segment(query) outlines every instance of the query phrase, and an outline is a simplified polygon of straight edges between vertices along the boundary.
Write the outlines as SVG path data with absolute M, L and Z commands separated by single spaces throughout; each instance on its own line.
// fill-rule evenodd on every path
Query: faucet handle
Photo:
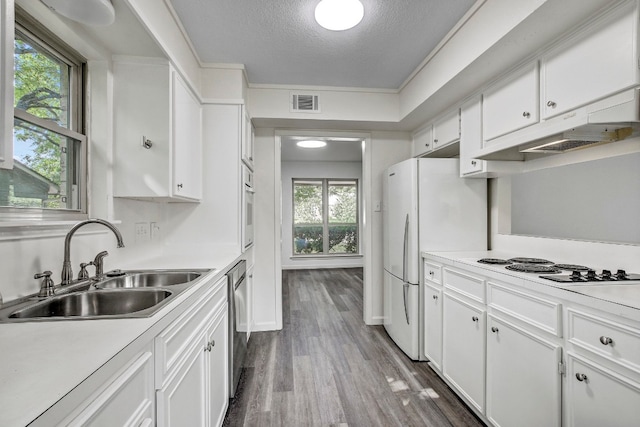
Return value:
M 87 263 L 80 263 L 80 271 L 77 278 L 79 280 L 84 280 L 89 278 L 89 274 L 87 271 L 86 267 L 94 265 L 94 261 L 91 261 Z
M 45 272 L 35 274 L 33 279 L 38 279 L 42 278 L 41 288 L 38 294 L 38 297 L 48 297 L 54 295 L 54 282 L 50 277 L 53 273 L 50 271 L 43 271 Z
M 96 255 L 92 265 L 94 265 L 96 270 L 95 272 L 95 276 L 97 279 L 101 279 L 104 274 L 103 273 L 103 258 L 109 255 L 107 251 L 102 251 Z

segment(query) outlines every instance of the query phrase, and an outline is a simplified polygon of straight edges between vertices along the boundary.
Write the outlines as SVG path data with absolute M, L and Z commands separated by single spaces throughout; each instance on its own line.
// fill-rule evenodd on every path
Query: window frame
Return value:
M 79 142 L 80 146 L 78 163 L 74 166 L 78 181 L 78 209 L 54 209 L 36 208 L 0 207 L 0 223 L 19 220 L 36 221 L 75 221 L 88 218 L 88 141 L 85 122 L 85 112 L 88 99 L 86 59 L 76 52 L 16 5 L 13 15 L 9 5 L 6 10 L 2 14 L 3 24 L 11 20 L 10 25 L 6 25 L 6 32 L 3 36 L 2 64 L 12 65 L 10 70 L 3 70 L 7 75 L 2 77 L 11 81 L 4 98 L 8 117 L 2 117 L 8 136 L 2 134 L 5 144 L 10 146 L 10 151 L 5 146 L 3 151 L 11 153 L 11 165 L 4 161 L 1 167 L 10 168 L 12 164 L 14 118 L 18 119 Z M 69 127 L 65 127 L 13 107 L 14 99 L 13 79 L 14 67 L 13 57 L 16 31 L 20 31 L 57 58 L 70 66 L 69 103 Z
M 291 207 L 292 237 L 291 241 L 292 249 L 292 257 L 306 258 L 313 257 L 347 257 L 360 256 L 360 227 L 361 225 L 360 202 L 361 197 L 360 192 L 360 178 L 291 178 Z M 307 182 L 315 182 L 321 182 L 322 188 L 322 217 L 323 239 L 323 253 L 301 254 L 296 253 L 295 242 L 293 238 L 295 235 L 295 203 L 294 198 L 296 182 L 302 183 Z M 329 228 L 331 224 L 329 221 L 329 182 L 354 182 L 356 194 L 356 221 L 357 251 L 354 253 L 329 253 Z

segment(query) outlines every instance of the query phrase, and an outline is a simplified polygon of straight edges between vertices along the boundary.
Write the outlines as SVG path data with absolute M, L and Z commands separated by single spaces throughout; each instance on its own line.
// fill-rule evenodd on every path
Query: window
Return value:
M 340 255 L 355 254 L 359 253 L 358 236 L 359 223 L 358 218 L 358 184 L 356 180 L 324 179 L 293 179 L 293 255 Z
M 35 216 L 39 218 L 58 215 L 74 216 L 86 212 L 86 138 L 84 134 L 84 60 L 17 9 L 13 44 L 14 79 L 13 108 L 13 166 L 7 169 L 0 169 L 0 209 L 5 218 Z

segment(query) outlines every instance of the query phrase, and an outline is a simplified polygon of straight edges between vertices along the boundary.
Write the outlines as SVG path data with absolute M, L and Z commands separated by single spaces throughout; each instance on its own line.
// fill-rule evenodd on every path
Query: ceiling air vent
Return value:
M 315 113 L 320 112 L 319 103 L 319 99 L 318 95 L 308 94 L 297 94 L 291 93 L 291 112 L 311 112 Z

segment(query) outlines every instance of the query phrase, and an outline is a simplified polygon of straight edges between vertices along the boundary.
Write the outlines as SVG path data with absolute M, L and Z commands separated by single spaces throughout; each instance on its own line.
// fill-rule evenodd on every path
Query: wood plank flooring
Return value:
M 249 349 L 236 397 L 232 400 L 224 422 L 225 426 L 447 426 L 479 426 L 483 425 L 425 362 L 413 362 L 392 342 L 382 326 L 366 326 L 363 321 L 362 269 L 327 269 L 323 270 L 283 270 L 283 327 L 281 331 L 252 333 Z

